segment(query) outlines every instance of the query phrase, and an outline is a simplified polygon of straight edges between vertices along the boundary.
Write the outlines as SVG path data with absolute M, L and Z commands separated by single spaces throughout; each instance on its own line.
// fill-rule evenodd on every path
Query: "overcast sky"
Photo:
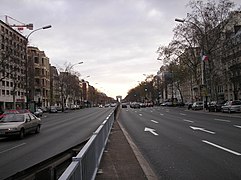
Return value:
M 146 80 L 144 75 L 156 74 L 161 65 L 161 61 L 157 61 L 157 55 L 156 50 L 160 44 L 167 45 L 171 40 L 173 36 L 172 29 L 176 26 L 175 18 L 185 18 L 187 13 L 191 11 L 185 6 L 190 0 L 0 0 L 0 18 L 5 22 L 4 15 L 7 15 L 17 20 L 26 24 L 33 23 L 35 29 L 48 25 L 52 25 L 52 29 L 41 30 L 34 33 L 29 37 L 30 45 L 38 47 L 40 50 L 45 51 L 46 56 L 50 58 L 50 64 L 59 68 L 64 68 L 66 62 L 73 64 L 83 61 L 83 64 L 74 66 L 74 70 L 80 73 L 82 78 L 88 81 L 94 87 L 112 97 L 119 95 L 126 96 L 129 89 L 138 85 L 138 81 Z M 27 36 L 31 31 L 23 31 L 23 35 Z M 19 24 L 19 23 L 9 20 L 9 23 Z M 238 2 L 239 0 L 233 1 Z

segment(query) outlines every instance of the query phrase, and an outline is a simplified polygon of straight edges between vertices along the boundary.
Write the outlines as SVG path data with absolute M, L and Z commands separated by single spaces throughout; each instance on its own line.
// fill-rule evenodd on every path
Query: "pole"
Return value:
M 34 30 L 27 35 L 26 40 L 26 63 L 25 61 L 26 65 L 25 63 L 26 73 L 26 105 L 27 109 L 29 109 L 30 93 L 30 87 L 28 81 L 29 80 L 28 77 L 28 72 L 29 74 L 28 67 L 28 46 L 27 48 L 29 41 L 29 37 L 35 32 L 43 29 L 47 29 L 53 27 L 50 25 L 46 25 L 48 26 L 44 26 L 40 28 Z

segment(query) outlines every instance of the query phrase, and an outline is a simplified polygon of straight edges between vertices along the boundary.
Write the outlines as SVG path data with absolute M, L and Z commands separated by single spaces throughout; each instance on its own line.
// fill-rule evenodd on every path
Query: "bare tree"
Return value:
M 203 63 L 204 83 L 208 86 L 210 93 L 211 97 L 209 98 L 214 98 L 214 91 L 215 87 L 214 80 L 219 76 L 220 72 L 220 68 L 217 64 L 220 52 L 223 50 L 221 45 L 223 41 L 223 33 L 232 20 L 231 16 L 236 12 L 231 11 L 235 6 L 235 4 L 228 0 L 222 0 L 217 3 L 214 1 L 209 1 L 205 3 L 202 1 L 191 1 L 187 4 L 191 9 L 191 13 L 188 13 L 186 19 L 176 19 L 177 21 L 182 23 L 177 26 L 174 30 L 174 38 L 172 42 L 166 47 L 161 47 L 158 52 L 159 52 L 159 59 L 162 59 L 164 62 L 168 60 L 170 62 L 178 58 L 182 55 L 183 61 L 190 69 L 191 73 L 192 72 L 197 84 L 200 84 L 198 71 L 198 67 L 200 67 L 200 63 Z M 203 55 L 205 55 L 209 58 L 207 62 L 201 62 L 200 60 Z M 190 52 L 186 54 L 186 58 L 183 58 L 183 54 L 188 51 Z

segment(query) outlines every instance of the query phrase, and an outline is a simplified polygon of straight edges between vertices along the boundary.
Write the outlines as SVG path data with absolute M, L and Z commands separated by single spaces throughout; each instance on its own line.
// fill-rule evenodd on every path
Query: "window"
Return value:
M 5 95 L 5 90 L 2 90 L 2 95 Z
M 38 57 L 34 57 L 34 62 L 37 64 L 39 64 L 39 58 Z
M 2 86 L 5 86 L 5 81 L 2 81 Z

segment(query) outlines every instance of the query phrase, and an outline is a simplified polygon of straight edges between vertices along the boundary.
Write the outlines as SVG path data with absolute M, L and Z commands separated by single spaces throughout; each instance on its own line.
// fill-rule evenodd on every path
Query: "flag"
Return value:
M 202 57 L 202 61 L 208 61 L 208 56 L 204 55 Z

